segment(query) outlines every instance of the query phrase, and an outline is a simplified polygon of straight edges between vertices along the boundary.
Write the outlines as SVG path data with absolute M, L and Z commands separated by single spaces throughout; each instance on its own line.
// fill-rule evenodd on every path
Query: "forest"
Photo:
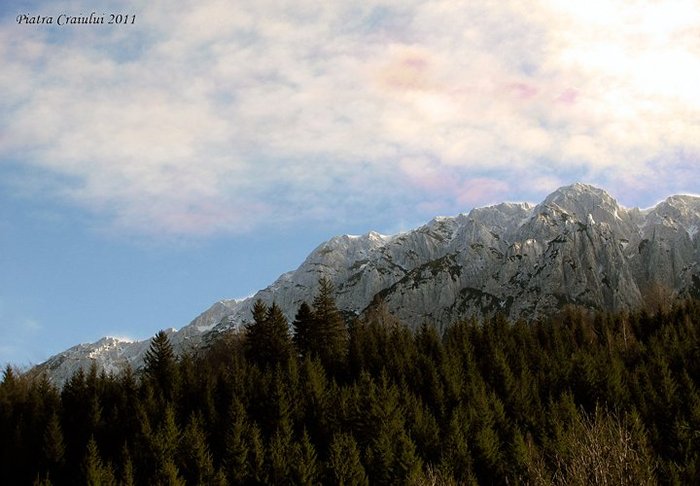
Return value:
M 153 338 L 142 369 L 108 375 L 94 368 L 77 372 L 61 389 L 51 385 L 46 377 L 6 367 L 0 385 L 0 484 L 176 485 L 256 485 L 523 484 L 546 485 L 622 484 L 700 484 L 700 300 L 685 300 L 631 312 L 605 313 L 568 306 L 555 316 L 530 322 L 511 322 L 500 316 L 454 322 L 441 336 L 430 322 L 417 323 L 416 330 L 396 319 L 381 305 L 359 318 L 345 319 L 336 307 L 331 284 L 322 280 L 320 291 L 300 307 L 291 327 L 278 306 L 256 302 L 248 325 L 220 336 L 207 349 L 177 356 L 163 331 Z

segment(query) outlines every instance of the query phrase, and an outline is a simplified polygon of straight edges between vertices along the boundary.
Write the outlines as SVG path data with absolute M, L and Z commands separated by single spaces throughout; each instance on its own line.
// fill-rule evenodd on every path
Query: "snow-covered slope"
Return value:
M 87 369 L 94 363 L 100 372 L 117 373 L 128 366 L 135 370 L 143 365 L 144 355 L 150 345 L 150 340 L 138 341 L 127 341 L 112 337 L 105 337 L 94 343 L 88 344 L 80 344 L 53 356 L 43 363 L 37 366 L 33 371 L 46 373 L 50 381 L 60 386 L 73 375 L 79 368 Z M 196 318 L 189 324 L 178 331 L 172 328 L 165 331 L 169 338 L 175 350 L 179 353 L 196 349 L 202 345 L 202 341 L 210 330 L 218 324 L 235 309 L 239 301 L 233 300 L 223 300 L 216 303 Z
M 338 308 L 357 315 L 380 301 L 412 327 L 428 321 L 441 328 L 462 317 L 486 315 L 500 310 L 511 317 L 535 318 L 570 303 L 592 308 L 618 310 L 640 306 L 646 288 L 658 284 L 680 295 L 700 289 L 700 197 L 673 195 L 650 210 L 625 209 L 603 190 L 582 183 L 558 189 L 537 205 L 505 203 L 478 209 L 453 217 L 439 217 L 414 230 L 391 236 L 370 232 L 360 236 L 339 235 L 318 246 L 296 270 L 281 275 L 274 283 L 247 299 L 220 301 L 169 338 L 177 350 L 200 347 L 227 330 L 240 327 L 248 319 L 255 299 L 278 303 L 291 323 L 301 302 L 314 298 L 320 277 L 325 276 L 335 284 Z M 139 368 L 149 342 L 124 343 L 108 337 L 93 344 L 75 346 L 40 365 L 56 383 L 61 383 L 77 369 L 95 362 L 101 370 L 114 371 L 128 365 Z

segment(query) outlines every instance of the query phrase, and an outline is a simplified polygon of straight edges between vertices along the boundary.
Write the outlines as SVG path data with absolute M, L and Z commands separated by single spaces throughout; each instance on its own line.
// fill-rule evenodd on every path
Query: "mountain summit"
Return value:
M 388 237 L 372 231 L 360 236 L 341 235 L 319 245 L 296 270 L 281 275 L 277 280 L 248 299 L 219 301 L 181 330 L 169 332 L 175 349 L 197 348 L 216 338 L 219 333 L 238 328 L 250 318 L 253 303 L 258 299 L 280 306 L 290 323 L 302 302 L 311 300 L 316 293 L 320 276 L 328 278 L 335 286 L 337 307 L 349 314 L 359 315 L 381 302 L 407 325 L 417 326 L 426 321 L 441 329 L 458 319 L 502 313 L 512 318 L 532 319 L 545 316 L 569 304 L 595 309 L 618 311 L 640 307 L 650 289 L 662 289 L 670 295 L 697 295 L 700 290 L 700 196 L 672 196 L 649 210 L 626 209 L 604 190 L 578 183 L 555 190 L 538 205 L 506 203 L 480 208 L 452 217 L 438 217 L 416 229 Z M 53 382 L 63 383 L 74 371 L 93 362 L 107 371 L 140 366 L 149 342 L 126 342 L 104 339 L 93 344 L 76 346 L 47 360 L 36 368 L 47 371 Z

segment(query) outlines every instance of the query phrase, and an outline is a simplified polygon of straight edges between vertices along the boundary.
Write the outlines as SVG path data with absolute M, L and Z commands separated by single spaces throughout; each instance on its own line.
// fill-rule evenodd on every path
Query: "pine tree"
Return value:
M 421 473 L 422 467 L 422 462 L 418 455 L 415 444 L 404 429 L 397 434 L 395 441 L 395 457 L 393 467 L 393 473 L 392 484 L 399 482 L 406 484 L 416 484 Z
M 121 454 L 121 465 L 119 477 L 119 486 L 133 486 L 135 483 L 135 474 L 133 465 L 127 444 L 124 443 Z
M 248 452 L 248 465 L 249 477 L 254 484 L 266 483 L 267 478 L 265 470 L 265 449 L 259 427 L 253 423 L 246 428 L 246 441 L 249 445 Z
M 233 484 L 242 484 L 248 473 L 248 444 L 246 443 L 245 436 L 247 424 L 245 410 L 239 399 L 235 397 L 229 409 L 228 417 L 229 416 L 226 435 L 224 463 L 227 473 L 228 480 Z
M 436 419 L 428 408 L 414 396 L 409 396 L 407 400 L 406 408 L 407 418 L 406 416 L 407 423 L 410 428 L 410 434 L 416 442 L 417 449 L 420 454 L 422 459 L 428 462 L 438 462 L 439 458 L 440 440 L 440 429 Z
M 388 484 L 405 483 L 420 470 L 421 462 L 416 454 L 415 445 L 406 432 L 404 427 L 405 421 L 404 412 L 400 402 L 400 397 L 398 387 L 390 382 L 386 373 L 382 373 L 379 386 L 375 388 L 370 381 L 366 400 L 362 399 L 367 409 L 365 413 L 366 418 L 359 428 L 364 440 L 368 440 L 367 455 L 367 464 L 368 472 L 374 484 Z
M 173 486 L 186 486 L 186 481 L 181 477 L 178 469 L 174 461 L 170 458 L 168 458 L 159 466 L 154 484 Z
M 293 475 L 294 483 L 303 486 L 314 486 L 318 484 L 319 474 L 319 466 L 316 451 L 305 429 L 304 429 L 301 440 L 294 445 L 293 462 Z
M 292 440 L 290 428 L 279 428 L 271 438 L 268 450 L 269 481 L 273 484 L 279 485 L 287 483 L 291 475 L 291 467 L 290 460 L 292 455 L 291 450 Z
M 104 464 L 99 453 L 94 437 L 91 437 L 87 444 L 87 448 L 83 464 L 83 472 L 84 484 L 91 486 L 108 486 L 116 484 L 113 472 L 109 464 Z
M 331 444 L 328 465 L 329 469 L 328 474 L 328 483 L 343 486 L 365 486 L 369 484 L 365 471 L 360 459 L 360 454 L 356 443 L 351 434 L 340 433 L 335 435 Z
M 65 453 L 65 445 L 62 431 L 58 416 L 54 413 L 49 420 L 43 438 L 43 451 L 48 471 L 55 478 L 59 477 L 59 472 L 63 465 Z
M 43 477 L 37 476 L 33 482 L 33 486 L 51 486 L 53 485 L 52 481 L 51 481 L 48 473 Z
M 318 356 L 325 367 L 332 371 L 339 371 L 345 364 L 348 347 L 348 333 L 342 316 L 337 308 L 334 297 L 334 287 L 329 279 L 322 277 L 319 281 L 319 292 L 313 302 L 313 325 L 309 343 L 311 354 Z
M 201 425 L 201 418 L 195 414 L 192 414 L 180 440 L 179 454 L 180 460 L 179 462 L 182 466 L 182 477 L 190 484 L 209 484 L 213 481 L 215 473 L 213 463 L 213 459 L 209 451 L 208 442 Z
M 246 326 L 246 348 L 248 358 L 263 368 L 269 368 L 289 360 L 292 355 L 292 350 L 287 321 L 280 307 L 274 303 L 269 308 L 259 299 L 254 305 L 252 313 L 254 321 Z
M 144 358 L 144 371 L 160 392 L 165 400 L 168 401 L 175 399 L 177 376 L 177 371 L 175 354 L 166 332 L 161 329 L 154 337 L 151 341 L 150 347 L 146 352 Z
M 267 319 L 271 337 L 270 345 L 274 358 L 270 363 L 279 364 L 285 364 L 292 356 L 292 346 L 288 322 L 281 309 L 275 302 L 270 307 L 267 314 Z
M 175 414 L 172 404 L 167 404 L 163 414 L 163 419 L 153 438 L 153 454 L 155 462 L 155 467 L 156 483 L 169 484 L 184 483 L 174 459 L 176 455 L 181 435 L 180 431 L 175 420 Z
M 329 428 L 330 411 L 327 391 L 328 383 L 323 367 L 317 359 L 312 359 L 307 356 L 302 364 L 300 385 L 301 393 L 301 403 L 299 404 L 306 429 L 315 442 L 321 449 L 327 448 L 330 443 L 331 435 Z
M 475 482 L 474 478 L 473 461 L 470 449 L 467 442 L 464 424 L 465 420 L 461 412 L 457 410 L 449 421 L 442 448 L 442 456 L 440 468 L 444 474 L 453 477 L 459 484 Z
M 294 332 L 293 337 L 293 341 L 299 355 L 303 357 L 308 355 L 312 351 L 314 338 L 313 331 L 314 320 L 313 312 L 310 307 L 306 302 L 302 302 L 295 317 L 293 324 L 293 328 Z
M 10 364 L 7 364 L 3 372 L 3 378 L 0 384 L 0 392 L 2 392 L 2 395 L 8 398 L 13 398 L 13 396 L 18 390 L 18 380 L 17 373 Z

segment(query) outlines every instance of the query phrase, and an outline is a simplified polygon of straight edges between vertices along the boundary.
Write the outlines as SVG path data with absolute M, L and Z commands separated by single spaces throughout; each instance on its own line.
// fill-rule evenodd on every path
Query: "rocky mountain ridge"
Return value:
M 179 331 L 170 330 L 170 339 L 177 350 L 201 347 L 221 333 L 241 326 L 250 319 L 252 304 L 258 299 L 278 303 L 291 323 L 302 300 L 311 300 L 317 291 L 319 277 L 325 276 L 335 285 L 337 306 L 346 313 L 359 314 L 380 302 L 408 325 L 417 326 L 427 321 L 442 329 L 459 318 L 488 315 L 499 310 L 512 318 L 538 318 L 571 303 L 591 309 L 625 310 L 639 307 L 648 288 L 658 287 L 680 296 L 700 290 L 700 196 L 672 196 L 648 210 L 626 209 L 603 190 L 583 183 L 559 188 L 538 205 L 506 203 L 476 209 L 454 217 L 438 217 L 417 229 L 389 237 L 372 231 L 361 236 L 339 235 L 318 246 L 296 270 L 281 275 L 274 283 L 247 299 L 219 301 Z M 75 371 L 94 362 L 102 369 L 114 372 L 128 365 L 138 369 L 149 341 L 128 343 L 109 338 L 90 345 L 79 345 L 51 358 L 36 369 L 46 371 L 53 382 L 61 383 Z

